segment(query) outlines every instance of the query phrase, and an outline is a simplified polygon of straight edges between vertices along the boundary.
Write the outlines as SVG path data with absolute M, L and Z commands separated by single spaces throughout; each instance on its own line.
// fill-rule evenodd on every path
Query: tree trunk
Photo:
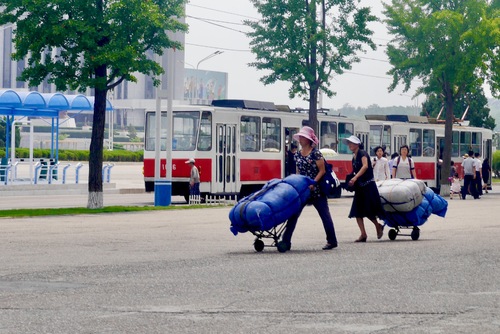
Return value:
M 440 153 L 442 153 L 441 177 L 440 184 L 441 188 L 440 193 L 441 196 L 448 196 L 450 190 L 448 177 L 449 177 L 451 161 L 452 149 L 452 133 L 454 118 L 454 102 L 453 93 L 449 85 L 445 85 L 444 94 L 445 92 L 445 107 L 446 111 L 445 130 L 445 147 L 440 149 Z
M 103 157 L 103 148 L 105 124 L 106 102 L 107 89 L 98 89 L 96 86 L 95 91 L 95 96 L 93 120 L 92 133 L 89 157 L 89 173 L 88 188 L 89 194 L 87 208 L 91 209 L 102 208 L 103 206 L 103 179 L 102 175 Z M 101 66 L 96 72 L 96 77 L 106 77 L 106 66 Z
M 315 132 L 318 138 L 319 138 L 320 135 L 318 131 L 317 109 L 318 88 L 311 88 L 309 93 L 310 97 L 309 104 L 309 126 L 314 129 Z

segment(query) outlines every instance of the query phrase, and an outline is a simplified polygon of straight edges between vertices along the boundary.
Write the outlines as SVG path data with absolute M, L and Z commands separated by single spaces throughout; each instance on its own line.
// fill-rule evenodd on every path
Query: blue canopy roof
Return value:
M 49 94 L 32 91 L 30 92 L 26 91 L 18 92 L 11 90 L 0 90 L 0 115 L 46 117 L 58 117 L 60 111 L 93 111 L 94 103 L 94 97 L 89 97 L 80 94 L 76 95 L 67 95 L 60 93 L 53 93 Z M 112 104 L 106 99 L 106 110 L 112 110 Z

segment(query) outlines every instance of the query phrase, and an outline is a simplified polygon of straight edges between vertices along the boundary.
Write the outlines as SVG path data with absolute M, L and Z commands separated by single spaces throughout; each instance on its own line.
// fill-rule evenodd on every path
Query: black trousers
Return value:
M 481 196 L 483 194 L 482 191 L 482 181 L 481 177 L 480 172 L 476 171 L 476 179 L 474 180 L 475 182 L 476 187 L 478 196 Z
M 464 177 L 464 186 L 462 189 L 462 198 L 465 199 L 470 189 L 471 196 L 472 195 L 476 200 L 479 196 L 477 192 L 475 181 L 473 175 L 467 175 L 467 173 Z

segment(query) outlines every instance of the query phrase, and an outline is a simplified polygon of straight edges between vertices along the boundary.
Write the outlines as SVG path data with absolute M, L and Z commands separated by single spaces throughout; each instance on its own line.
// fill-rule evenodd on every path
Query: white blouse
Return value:
M 374 158 L 378 160 L 376 160 L 372 162 L 373 166 L 373 172 L 375 181 L 380 181 L 390 179 L 391 177 L 388 161 L 385 157 L 381 157 L 380 159 Z

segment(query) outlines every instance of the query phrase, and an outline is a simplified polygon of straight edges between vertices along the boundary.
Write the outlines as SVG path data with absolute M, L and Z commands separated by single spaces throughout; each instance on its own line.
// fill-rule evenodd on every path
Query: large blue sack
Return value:
M 240 200 L 231 210 L 229 214 L 229 218 L 231 222 L 230 230 L 235 235 L 250 231 L 267 231 L 284 222 L 294 214 L 300 211 L 310 197 L 310 193 L 309 186 L 315 182 L 312 179 L 301 175 L 293 174 L 283 179 L 274 179 L 265 184 L 262 189 Z
M 448 203 L 444 198 L 439 195 L 435 194 L 433 190 L 427 187 L 425 190 L 421 204 L 419 205 L 409 212 L 402 213 L 400 212 L 386 212 L 386 216 L 384 217 L 384 221 L 389 227 L 408 226 L 419 226 L 425 223 L 431 214 L 435 214 L 441 217 L 445 217 L 447 210 Z

